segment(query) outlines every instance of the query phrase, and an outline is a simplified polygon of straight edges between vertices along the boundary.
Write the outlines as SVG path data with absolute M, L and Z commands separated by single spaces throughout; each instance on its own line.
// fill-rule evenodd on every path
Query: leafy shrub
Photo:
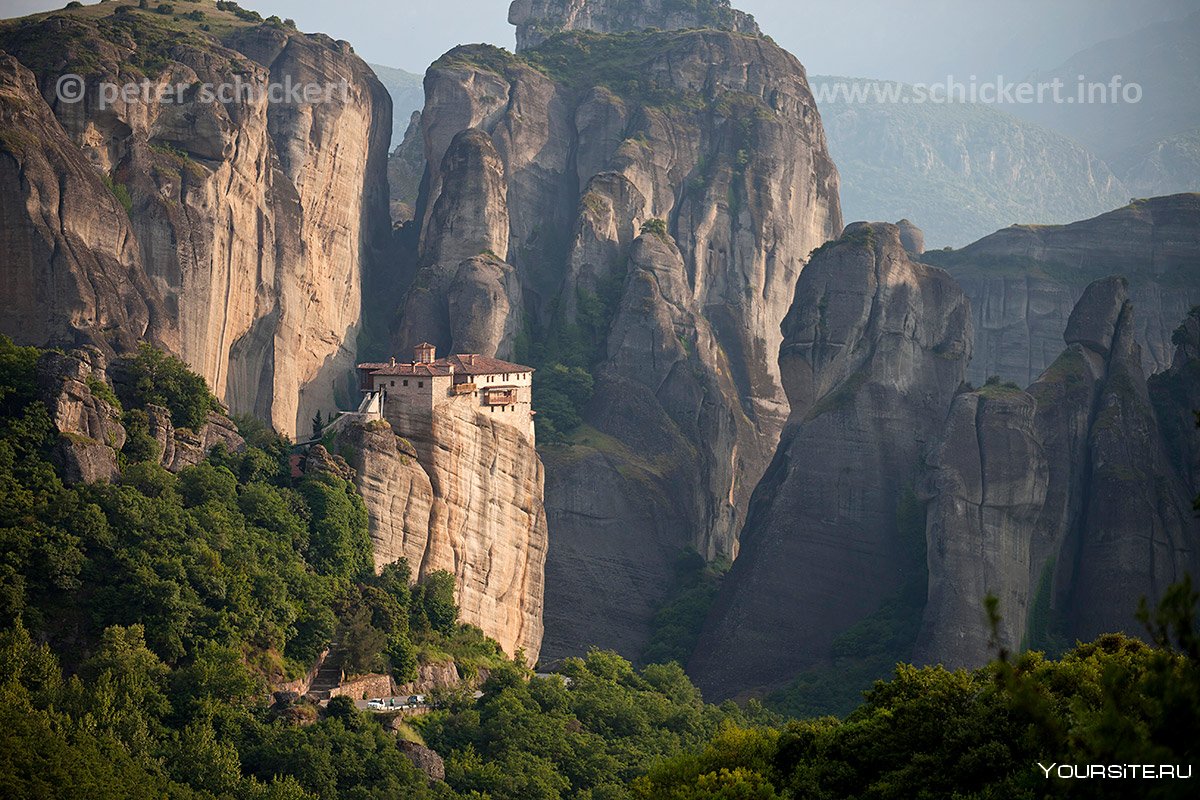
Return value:
M 131 212 L 132 208 L 132 199 L 127 186 L 122 183 L 116 183 L 109 175 L 102 175 L 101 179 L 104 184 L 114 196 L 127 213 Z
M 695 550 L 687 550 L 676 560 L 674 580 L 668 595 L 654 616 L 650 639 L 642 653 L 640 660 L 644 663 L 665 663 L 673 661 L 685 665 L 696 646 L 709 609 L 719 590 L 722 578 L 730 565 L 726 562 L 709 564 Z
M 645 221 L 641 226 L 641 231 L 642 235 L 651 234 L 665 239 L 669 233 L 667 225 L 665 221 L 659 218 L 653 218 Z
M 238 3 L 231 0 L 219 0 L 216 4 L 217 9 L 228 11 L 236 15 L 240 19 L 244 21 L 255 22 L 260 22 L 264 19 L 258 12 L 241 8 Z

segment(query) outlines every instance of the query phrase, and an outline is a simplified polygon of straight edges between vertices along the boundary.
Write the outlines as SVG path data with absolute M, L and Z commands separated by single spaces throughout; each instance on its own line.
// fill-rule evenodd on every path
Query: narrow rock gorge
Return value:
M 635 656 L 646 641 L 652 616 L 670 587 L 671 563 L 689 548 L 710 559 L 733 557 L 750 493 L 765 468 L 788 411 L 778 367 L 779 326 L 808 253 L 841 230 L 836 175 L 801 63 L 760 34 L 749 18 L 717 2 L 663 17 L 654 5 L 596 1 L 567 3 L 515 2 L 509 14 L 519 33 L 518 55 L 487 46 L 456 47 L 436 62 L 426 74 L 426 104 L 421 117 L 427 166 L 417 207 L 416 273 L 392 340 L 398 352 L 425 338 L 442 349 L 471 350 L 533 362 L 544 380 L 591 377 L 590 400 L 582 398 L 569 425 L 539 435 L 546 464 L 546 511 L 553 538 L 547 564 L 545 655 L 554 658 L 601 644 Z M 543 427 L 561 419 L 545 408 Z

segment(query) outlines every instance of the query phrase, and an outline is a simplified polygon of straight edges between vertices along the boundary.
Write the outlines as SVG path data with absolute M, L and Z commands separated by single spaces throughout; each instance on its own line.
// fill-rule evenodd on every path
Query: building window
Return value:
M 509 373 L 505 373 L 503 377 L 504 377 L 504 380 L 506 383 L 509 379 Z
M 418 388 L 424 388 L 424 381 L 419 381 L 418 384 Z
M 395 382 L 393 379 L 390 383 L 391 386 L 394 387 L 395 387 Z
M 406 387 L 409 385 L 409 381 L 407 380 L 403 380 L 403 386 Z

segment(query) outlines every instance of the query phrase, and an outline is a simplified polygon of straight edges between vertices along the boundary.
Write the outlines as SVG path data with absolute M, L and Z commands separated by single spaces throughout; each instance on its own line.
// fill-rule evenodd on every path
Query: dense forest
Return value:
M 346 479 L 319 470 L 296 477 L 289 465 L 290 444 L 257 422 L 239 420 L 248 447 L 236 454 L 217 447 L 204 462 L 173 474 L 158 465 L 157 442 L 146 432 L 146 404 L 165 405 L 178 426 L 194 425 L 216 404 L 201 380 L 178 361 L 146 348 L 122 365 L 124 381 L 90 387 L 119 409 L 128 432 L 118 481 L 88 485 L 67 483 L 52 454 L 60 436 L 39 391 L 38 363 L 46 354 L 0 341 L 0 797 L 456 798 L 529 800 L 650 798 L 1037 797 L 1050 792 L 1126 796 L 1128 781 L 1072 781 L 1046 776 L 1038 764 L 1193 764 L 1200 744 L 1200 640 L 1196 633 L 1197 592 L 1186 582 L 1174 588 L 1157 609 L 1143 609 L 1147 643 L 1115 634 L 1075 647 L 1058 659 L 1000 652 L 991 666 L 972 672 L 900 665 L 845 718 L 783 719 L 757 703 L 708 705 L 676 662 L 635 668 L 615 653 L 594 651 L 543 677 L 458 620 L 452 577 L 441 572 L 413 586 L 403 561 L 374 573 L 363 502 Z M 464 691 L 443 693 L 432 713 L 403 725 L 399 737 L 423 743 L 445 758 L 445 781 L 431 780 L 406 757 L 386 716 L 361 712 L 347 698 L 281 707 L 269 690 L 307 670 L 336 635 L 358 671 L 389 669 L 401 681 L 435 653 L 488 669 L 479 699 Z M 1190 781 L 1151 781 L 1144 796 L 1183 796 Z M 666 635 L 657 654 L 668 659 L 677 652 Z

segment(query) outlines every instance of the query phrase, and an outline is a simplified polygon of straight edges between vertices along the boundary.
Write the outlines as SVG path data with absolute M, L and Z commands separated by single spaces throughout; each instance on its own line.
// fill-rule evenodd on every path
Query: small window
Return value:
M 403 380 L 403 385 L 404 387 L 408 387 L 409 383 L 409 381 L 407 380 Z
M 424 388 L 424 381 L 419 381 L 418 384 L 418 388 Z
M 504 376 L 504 380 L 506 383 L 509 379 L 509 373 L 505 373 Z
M 393 388 L 396 385 L 394 380 L 392 380 L 391 382 L 390 380 L 390 384 Z

